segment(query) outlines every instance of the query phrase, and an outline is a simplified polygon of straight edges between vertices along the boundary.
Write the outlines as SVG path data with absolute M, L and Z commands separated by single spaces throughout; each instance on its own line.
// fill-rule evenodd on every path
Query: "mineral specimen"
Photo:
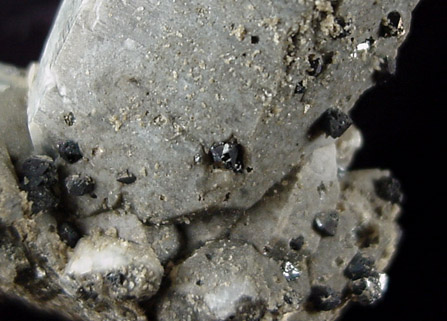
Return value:
M 82 157 L 82 153 L 80 150 L 79 145 L 75 142 L 68 140 L 57 145 L 59 153 L 62 159 L 66 161 L 71 164 L 75 163 L 81 159 Z
M 362 140 L 359 130 L 353 125 L 348 112 L 362 93 L 374 83 L 374 73 L 392 65 L 410 22 L 410 12 L 417 1 L 391 0 L 378 2 L 313 0 L 275 1 L 142 1 L 64 0 L 40 62 L 28 70 L 28 83 L 23 72 L 0 64 L 0 109 L 14 121 L 0 123 L 0 289 L 7 295 L 14 294 L 39 307 L 56 310 L 71 318 L 89 320 L 204 320 L 335 320 L 351 301 L 373 305 L 386 291 L 386 270 L 398 243 L 401 231 L 395 222 L 403 198 L 400 185 L 387 171 L 373 170 L 349 171 L 349 165 Z M 17 124 L 17 135 L 11 135 L 13 124 Z M 27 113 L 24 107 L 28 92 Z
M 67 222 L 64 222 L 59 225 L 58 226 L 58 233 L 62 241 L 64 241 L 69 247 L 74 248 L 81 237 L 81 236 L 76 227 L 75 227 L 71 224 Z
M 67 177 L 65 181 L 65 184 L 68 194 L 76 196 L 82 196 L 86 194 L 92 193 L 94 189 L 94 182 L 92 178 L 87 176 L 86 177 L 82 177 L 78 175 L 74 175 Z

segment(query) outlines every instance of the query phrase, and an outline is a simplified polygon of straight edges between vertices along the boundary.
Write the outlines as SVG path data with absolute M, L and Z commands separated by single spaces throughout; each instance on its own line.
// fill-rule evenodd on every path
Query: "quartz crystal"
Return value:
M 397 248 L 401 232 L 396 222 L 403 197 L 399 183 L 387 170 L 349 170 L 349 165 L 362 142 L 360 131 L 353 125 L 348 113 L 363 92 L 374 84 L 373 74 L 392 64 L 407 33 L 415 0 L 362 1 L 358 0 L 230 1 L 64 0 L 39 63 L 24 71 L 0 64 L 0 289 L 5 295 L 16 296 L 40 308 L 57 311 L 70 318 L 89 321 L 110 320 L 204 320 L 336 320 L 351 301 L 366 305 L 376 303 L 386 291 L 386 270 Z

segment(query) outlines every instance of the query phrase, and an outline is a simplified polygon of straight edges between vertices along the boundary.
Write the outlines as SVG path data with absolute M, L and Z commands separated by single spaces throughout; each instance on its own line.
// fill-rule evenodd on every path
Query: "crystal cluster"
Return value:
M 64 0 L 40 62 L 25 72 L 0 64 L 0 288 L 5 295 L 18 296 L 37 306 L 86 320 L 204 320 L 335 320 L 351 301 L 366 305 L 377 303 L 387 288 L 386 269 L 395 252 L 401 231 L 396 223 L 403 197 L 398 182 L 387 170 L 349 170 L 349 164 L 362 142 L 360 131 L 353 125 L 348 113 L 362 93 L 374 84 L 374 72 L 380 72 L 394 60 L 410 24 L 410 13 L 417 1 L 389 0 L 382 2 L 310 0 L 264 2 L 260 0 L 218 2 Z

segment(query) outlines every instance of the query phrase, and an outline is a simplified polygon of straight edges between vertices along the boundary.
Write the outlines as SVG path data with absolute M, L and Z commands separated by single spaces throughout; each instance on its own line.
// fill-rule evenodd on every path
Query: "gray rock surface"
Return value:
M 277 266 L 275 262 L 259 253 L 250 244 L 232 241 L 211 241 L 201 248 L 171 272 L 172 284 L 171 290 L 166 295 L 166 300 L 162 302 L 158 315 L 160 320 L 227 320 L 235 317 L 239 320 L 253 320 L 263 318 L 267 311 L 271 311 L 284 304 L 282 297 L 291 291 Z
M 60 141 L 77 140 L 85 158 L 67 169 L 71 175 L 81 171 L 97 181 L 97 198 L 77 198 L 69 201 L 78 215 L 87 216 L 106 206 L 113 207 L 120 194 L 141 219 L 158 223 L 192 213 L 221 208 L 246 209 L 254 205 L 273 184 L 279 182 L 299 164 L 300 159 L 312 146 L 308 138 L 308 129 L 327 108 L 338 108 L 346 113 L 358 98 L 373 82 L 371 73 L 381 68 L 384 60 L 392 62 L 410 22 L 410 10 L 416 1 L 390 1 L 365 3 L 361 1 L 251 1 L 223 1 L 210 5 L 207 1 L 171 2 L 77 0 L 64 2 L 46 47 L 38 74 L 31 88 L 28 117 L 32 140 L 38 151 L 57 155 L 56 146 Z M 208 151 L 212 144 L 235 138 L 243 149 L 244 172 L 239 174 L 207 164 L 194 162 L 195 155 Z M 395 36 L 379 37 L 382 20 L 392 11 L 398 11 L 402 18 L 402 32 Z M 136 181 L 128 185 L 117 182 L 117 175 L 126 169 L 136 176 Z M 303 94 L 295 93 L 299 84 L 305 87 Z M 68 116 L 73 114 L 73 122 L 66 122 Z
M 12 66 L 0 63 L 0 140 L 5 144 L 10 155 L 15 161 L 22 160 L 32 151 L 32 145 L 29 133 L 26 119 L 27 107 L 27 98 L 28 88 L 26 71 L 18 69 Z
M 362 142 L 360 131 L 350 124 L 348 113 L 361 94 L 373 84 L 373 74 L 392 71 L 394 60 L 410 24 L 410 13 L 417 1 L 392 0 L 368 2 L 357 0 L 231 1 L 144 1 L 64 0 L 39 66 L 35 65 L 27 73 L 0 64 L 0 290 L 7 295 L 18 296 L 39 307 L 60 311 L 72 319 L 97 320 L 335 320 L 352 300 L 367 305 L 378 301 L 386 291 L 387 270 L 401 236 L 397 221 L 402 197 L 399 182 L 389 179 L 390 172 L 378 170 L 349 171 L 349 165 Z M 40 206 L 38 194 L 55 198 L 49 206 Z M 26 115 L 24 107 L 29 94 Z M 45 159 L 47 167 L 38 164 Z
M 15 221 L 23 217 L 22 210 L 22 203 L 24 203 L 25 196 L 20 191 L 17 185 L 17 179 L 5 144 L 0 140 L 0 212 L 0 223 L 11 224 Z

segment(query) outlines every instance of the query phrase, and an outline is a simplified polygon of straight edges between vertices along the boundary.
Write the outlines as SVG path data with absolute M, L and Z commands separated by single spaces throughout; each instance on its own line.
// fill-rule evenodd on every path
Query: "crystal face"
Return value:
M 324 236 L 335 236 L 337 229 L 339 220 L 339 216 L 338 212 L 334 211 L 328 213 L 322 212 L 324 213 L 318 213 L 315 217 L 314 222 L 314 228 Z
M 378 4 L 358 1 L 260 1 L 210 4 L 201 0 L 192 3 L 132 1 L 64 0 L 40 63 L 25 72 L 0 64 L 0 109 L 6 115 L 25 110 L 15 123 L 2 123 L 0 141 L 0 289 L 6 293 L 18 293 L 33 306 L 60 311 L 70 318 L 88 320 L 160 321 L 203 320 L 336 320 L 352 300 L 363 305 L 375 304 L 386 292 L 386 272 L 401 235 L 396 221 L 403 198 L 400 183 L 386 170 L 350 170 L 349 166 L 363 139 L 348 113 L 363 92 L 374 84 L 374 70 L 392 71 L 398 48 L 410 23 L 410 13 L 417 1 L 382 1 Z M 14 137 L 12 128 L 24 128 Z
M 79 146 L 76 142 L 72 141 L 69 140 L 59 144 L 58 146 L 58 150 L 61 157 L 63 159 L 68 162 L 72 164 L 77 162 L 78 161 L 82 158 L 82 154 L 80 150 Z
M 293 265 L 292 263 L 287 261 L 287 262 L 284 263 L 283 270 L 283 274 L 287 281 L 292 281 L 298 278 L 300 275 L 301 274 L 298 268 Z
M 67 177 L 65 180 L 65 186 L 68 193 L 68 194 L 76 196 L 83 196 L 83 195 L 92 193 L 94 189 L 95 184 L 92 178 L 88 176 L 82 177 L 78 175 L 74 175 Z
M 222 143 L 214 144 L 210 149 L 210 153 L 212 157 L 213 162 L 217 164 L 221 164 L 227 169 L 233 170 L 234 172 L 238 173 L 242 172 L 243 168 L 242 155 L 242 147 L 236 142 L 220 142 Z

